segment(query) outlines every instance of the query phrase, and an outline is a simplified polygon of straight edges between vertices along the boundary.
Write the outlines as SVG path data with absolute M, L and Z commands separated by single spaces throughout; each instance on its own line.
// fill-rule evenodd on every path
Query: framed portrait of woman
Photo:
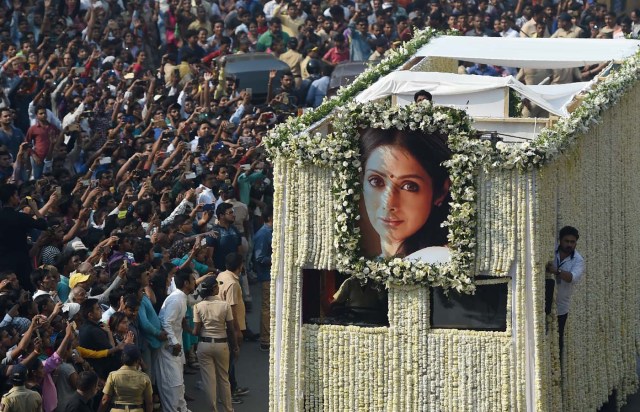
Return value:
M 359 226 L 361 233 L 361 251 L 363 256 L 370 259 L 395 257 L 432 264 L 447 263 L 450 259 L 451 254 L 447 244 L 447 228 L 442 226 L 449 213 L 451 183 L 447 168 L 442 164 L 451 158 L 452 154 L 447 142 L 447 136 L 436 133 L 429 133 L 419 130 L 380 129 L 370 127 L 360 131 L 360 150 L 362 169 L 361 177 L 362 191 Z

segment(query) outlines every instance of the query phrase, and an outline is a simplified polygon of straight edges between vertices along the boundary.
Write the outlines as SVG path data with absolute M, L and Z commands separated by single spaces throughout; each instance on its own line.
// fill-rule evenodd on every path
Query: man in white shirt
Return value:
M 499 33 L 501 37 L 506 38 L 512 38 L 519 37 L 519 31 L 514 29 L 514 23 L 512 19 L 507 15 L 503 15 L 500 20 L 500 27 L 501 29 Z
M 208 122 L 202 121 L 199 125 L 196 137 L 190 142 L 190 148 L 191 152 L 195 152 L 198 147 L 200 139 L 205 139 L 210 137 L 211 131 L 211 127 Z
M 56 287 L 57 283 L 55 275 L 49 270 L 50 266 L 46 265 L 33 271 L 30 276 L 31 282 L 36 287 L 36 291 L 33 295 L 32 299 L 34 299 L 41 295 L 47 294 L 51 296 L 52 300 L 56 303 L 61 302 L 57 296 Z M 55 266 L 51 268 L 55 270 Z
M 582 256 L 575 250 L 579 234 L 576 228 L 569 226 L 564 226 L 559 233 L 559 244 L 555 254 L 555 260 L 547 263 L 546 268 L 547 273 L 555 274 L 557 290 L 556 295 L 559 335 L 560 352 L 562 357 L 562 353 L 564 338 L 564 330 L 570 306 L 570 300 L 576 284 L 581 280 L 585 270 L 585 262 Z
M 267 21 L 269 21 L 274 17 L 276 9 L 281 2 L 281 0 L 271 0 L 264 4 L 263 11 L 266 17 Z
M 160 311 L 159 316 L 163 330 L 167 333 L 167 340 L 164 346 L 159 350 L 158 361 L 158 371 L 160 376 L 158 380 L 160 396 L 164 412 L 187 412 L 188 408 L 184 397 L 185 393 L 184 379 L 183 374 L 185 359 L 182 347 L 182 324 L 187 308 L 187 296 L 195 291 L 195 280 L 190 269 L 180 269 L 173 278 L 177 289 L 170 294 L 164 302 Z
M 215 204 L 216 200 L 217 200 L 212 189 L 214 188 L 216 181 L 215 175 L 211 172 L 205 172 L 202 177 L 201 183 L 198 189 L 199 193 L 197 201 L 197 204 Z

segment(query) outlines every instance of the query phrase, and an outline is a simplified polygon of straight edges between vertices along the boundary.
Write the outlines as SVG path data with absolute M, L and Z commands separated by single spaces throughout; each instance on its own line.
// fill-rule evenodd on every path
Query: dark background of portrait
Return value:
M 360 255 L 370 259 L 376 258 L 382 254 L 380 237 L 369 220 L 365 205 L 364 194 L 364 183 L 361 176 L 361 183 L 360 190 L 361 198 L 359 202 L 359 209 L 360 219 L 357 224 L 360 230 L 361 235 L 359 244 L 360 248 Z M 440 223 L 446 220 L 448 213 L 448 207 L 446 214 L 432 205 L 431 215 L 437 219 Z M 437 236 L 445 239 L 444 243 L 437 242 L 434 246 L 442 246 L 446 245 L 446 236 L 448 228 L 439 228 L 434 230 L 443 231 Z M 427 143 L 426 145 L 434 149 L 434 154 L 439 152 L 442 148 L 437 148 L 438 143 Z M 361 152 L 360 157 L 363 169 L 366 165 Z M 359 139 L 362 139 L 364 133 L 368 129 L 360 130 Z M 446 197 L 445 202 L 451 202 L 451 194 Z M 408 133 L 415 133 L 422 134 L 420 131 L 412 131 Z M 389 133 L 394 133 L 397 129 L 388 130 Z M 438 138 L 431 135 L 429 138 Z M 427 173 L 432 174 L 427 169 Z M 437 196 L 434 192 L 434 198 Z M 438 215 L 441 215 L 438 220 Z

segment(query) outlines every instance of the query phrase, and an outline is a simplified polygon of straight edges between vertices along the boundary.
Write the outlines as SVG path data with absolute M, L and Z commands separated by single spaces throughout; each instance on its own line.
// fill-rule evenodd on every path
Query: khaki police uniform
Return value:
M 0 411 L 5 412 L 42 412 L 42 399 L 40 394 L 23 386 L 14 386 L 9 392 L 2 397 L 0 404 Z
M 144 412 L 144 401 L 146 393 L 150 397 L 152 393 L 152 386 L 149 376 L 133 367 L 124 365 L 119 369 L 110 373 L 104 386 L 103 393 L 112 397 L 112 407 L 111 412 Z
M 228 412 L 233 411 L 231 400 L 231 390 L 228 372 L 230 351 L 227 338 L 226 323 L 233 320 L 231 306 L 225 301 L 221 300 L 219 296 L 211 296 L 193 306 L 194 322 L 203 324 L 200 334 L 197 354 L 201 369 L 201 374 L 204 387 L 209 399 L 209 410 L 216 411 L 217 387 L 220 387 L 220 398 L 223 411 Z
M 552 38 L 579 38 L 582 34 L 583 30 L 579 27 L 574 25 L 568 30 L 564 30 L 563 28 L 558 28 L 555 33 L 550 37 Z
M 237 321 L 241 331 L 246 330 L 246 312 L 245 305 L 243 300 L 239 277 L 234 273 L 227 270 L 219 274 L 217 278 L 219 285 L 219 297 L 231 306 L 237 305 L 236 306 L 238 317 Z

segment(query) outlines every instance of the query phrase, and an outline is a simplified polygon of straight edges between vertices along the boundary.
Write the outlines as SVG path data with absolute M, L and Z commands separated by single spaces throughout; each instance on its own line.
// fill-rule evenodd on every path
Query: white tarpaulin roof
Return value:
M 441 36 L 432 40 L 417 52 L 415 56 L 426 56 L 443 57 L 478 63 L 510 67 L 548 69 L 579 67 L 614 60 L 623 60 L 635 54 L 640 46 L 640 40 L 620 39 L 556 39 L 481 37 L 455 36 Z
M 500 88 L 509 87 L 515 90 L 521 95 L 553 114 L 564 117 L 569 116 L 566 107 L 577 93 L 590 87 L 590 82 L 573 83 L 560 85 L 526 86 L 512 76 L 506 77 L 495 77 L 453 74 L 449 73 L 397 71 L 384 76 L 357 96 L 356 101 L 365 102 L 382 98 L 392 95 L 411 95 L 420 90 L 426 90 L 434 96 L 434 100 L 436 104 L 439 96 L 446 96 L 461 95 L 463 101 L 468 94 L 493 91 Z

